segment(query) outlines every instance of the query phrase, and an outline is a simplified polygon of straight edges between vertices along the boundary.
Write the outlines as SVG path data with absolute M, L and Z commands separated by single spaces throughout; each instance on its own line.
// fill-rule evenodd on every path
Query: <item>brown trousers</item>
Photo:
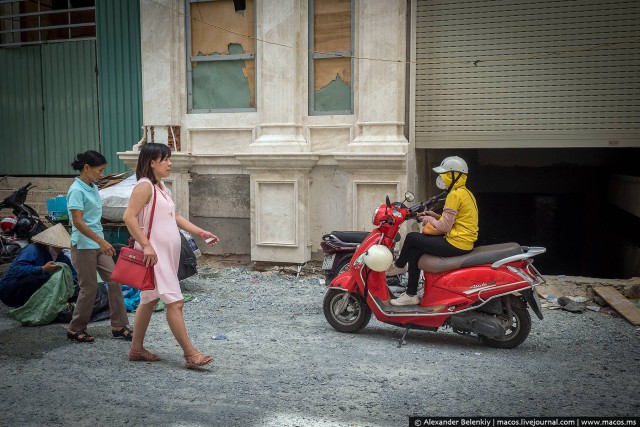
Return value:
M 108 285 L 108 293 L 111 327 L 120 328 L 129 324 L 121 288 L 121 284 L 111 281 L 111 274 L 114 268 L 115 264 L 112 258 L 106 255 L 99 253 L 99 249 L 78 249 L 75 245 L 71 249 L 71 261 L 77 272 L 78 282 L 80 290 L 69 328 L 73 333 L 86 329 L 90 319 L 94 305 L 98 284 L 96 271 Z

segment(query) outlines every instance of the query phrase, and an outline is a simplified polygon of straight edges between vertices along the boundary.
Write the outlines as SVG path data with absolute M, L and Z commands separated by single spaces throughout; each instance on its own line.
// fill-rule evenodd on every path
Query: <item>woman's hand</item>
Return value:
M 143 248 L 143 252 L 144 256 L 143 259 L 147 267 L 157 264 L 157 254 L 151 244 L 148 245 L 147 245 Z
M 434 212 L 429 210 L 430 211 L 424 211 L 417 214 L 417 216 L 416 216 L 419 221 L 423 221 L 426 217 L 432 217 L 436 219 L 440 219 L 440 215 Z
M 199 235 L 209 246 L 213 246 L 219 242 L 219 238 L 212 233 L 207 231 L 200 231 Z
M 50 261 L 45 264 L 45 265 L 41 267 L 43 272 L 47 273 L 51 273 L 61 268 L 61 267 L 57 265 L 52 261 Z
M 101 239 L 98 243 L 100 247 L 100 252 L 108 256 L 114 256 L 116 252 L 112 245 L 107 241 L 105 239 Z

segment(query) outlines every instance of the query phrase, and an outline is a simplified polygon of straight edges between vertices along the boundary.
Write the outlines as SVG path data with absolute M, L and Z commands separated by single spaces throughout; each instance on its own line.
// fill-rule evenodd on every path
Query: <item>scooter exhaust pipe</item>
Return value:
M 503 336 L 506 334 L 506 328 L 499 320 L 492 316 L 477 312 L 466 312 L 450 316 L 449 323 L 454 330 L 465 332 L 470 332 L 492 338 Z

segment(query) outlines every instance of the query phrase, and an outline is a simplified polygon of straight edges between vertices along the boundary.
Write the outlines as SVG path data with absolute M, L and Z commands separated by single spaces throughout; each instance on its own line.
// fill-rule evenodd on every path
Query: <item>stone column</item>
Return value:
M 401 201 L 407 188 L 407 162 L 408 142 L 404 134 L 405 96 L 405 67 L 406 1 L 368 0 L 356 2 L 356 64 L 354 137 L 342 152 L 335 152 L 333 157 L 339 166 L 347 172 L 347 218 L 351 218 L 351 230 L 371 231 L 371 212 L 384 201 L 387 195 L 394 201 Z
M 258 42 L 258 74 L 257 85 L 258 91 L 257 106 L 259 121 L 256 131 L 256 139 L 250 148 L 253 153 L 302 152 L 309 150 L 301 128 L 302 111 L 306 110 L 305 99 L 302 95 L 303 91 L 300 74 L 307 68 L 301 62 L 302 55 L 300 49 L 302 4 L 299 0 L 263 0 L 255 3 L 258 9 L 256 14 L 259 18 L 257 30 L 257 38 L 268 42 Z
M 355 88 L 356 136 L 348 148 L 349 151 L 400 153 L 406 154 L 408 142 L 404 135 L 405 71 L 406 19 L 406 1 L 375 0 L 356 2 L 357 11 L 356 30 L 356 70 L 357 84 Z
M 306 110 L 306 87 L 303 83 L 307 67 L 302 62 L 306 57 L 301 49 L 301 33 L 306 34 L 302 27 L 302 16 L 306 14 L 306 5 L 298 0 L 264 0 L 256 3 L 258 17 L 257 38 L 268 42 L 258 42 L 258 59 L 257 100 L 258 122 L 255 139 L 246 153 L 237 153 L 236 158 L 250 174 L 251 250 L 251 259 L 255 261 L 285 262 L 301 264 L 311 259 L 309 228 L 309 173 L 320 157 L 311 153 L 302 131 L 302 112 Z
M 141 0 L 141 48 L 142 70 L 143 120 L 146 141 L 167 144 L 175 135 L 175 128 L 180 127 L 186 107 L 184 30 L 185 32 L 184 0 Z M 189 169 L 195 160 L 189 153 L 173 152 L 171 159 L 173 163 L 172 172 L 164 182 L 170 190 L 178 212 L 189 219 L 189 186 L 190 178 Z M 139 153 L 139 145 L 134 145 L 130 151 L 117 153 L 125 164 L 135 170 Z M 153 128 L 153 138 L 149 135 Z M 174 130 L 173 137 L 171 133 L 172 126 Z
M 143 102 L 143 125 L 157 127 L 156 131 L 163 133 L 156 138 L 163 138 L 165 127 L 171 125 L 175 126 L 180 124 L 185 107 L 186 94 L 185 79 L 185 51 L 184 34 L 185 28 L 184 1 L 176 0 L 141 0 L 141 47 Z M 155 142 L 165 142 L 160 139 Z

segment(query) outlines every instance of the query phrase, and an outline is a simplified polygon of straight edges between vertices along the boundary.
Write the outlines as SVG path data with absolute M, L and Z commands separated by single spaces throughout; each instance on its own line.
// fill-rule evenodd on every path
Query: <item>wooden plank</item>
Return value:
M 640 326 L 640 309 L 633 304 L 615 289 L 611 287 L 594 287 L 593 290 L 612 306 L 615 310 L 628 320 L 633 326 Z

